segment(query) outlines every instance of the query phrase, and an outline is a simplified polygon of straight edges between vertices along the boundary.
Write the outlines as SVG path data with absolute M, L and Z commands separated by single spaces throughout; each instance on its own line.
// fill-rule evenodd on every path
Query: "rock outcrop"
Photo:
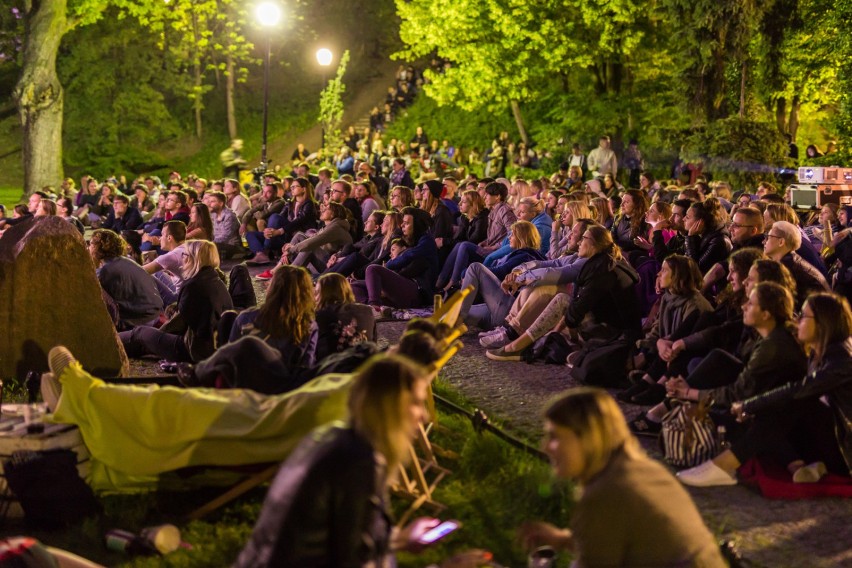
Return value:
M 15 376 L 22 378 L 28 370 L 44 371 L 48 370 L 47 353 L 54 345 L 66 345 L 88 371 L 97 376 L 119 376 L 128 374 L 129 363 L 101 295 L 101 289 L 83 238 L 71 224 L 56 216 L 25 222 L 10 228 L 0 240 L 0 378 Z

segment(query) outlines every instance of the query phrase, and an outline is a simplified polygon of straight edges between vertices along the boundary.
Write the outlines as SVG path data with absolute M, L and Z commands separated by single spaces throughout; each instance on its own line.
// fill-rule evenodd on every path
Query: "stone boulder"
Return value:
M 129 370 L 128 360 L 101 295 L 101 289 L 84 240 L 74 226 L 57 216 L 25 222 L 10 228 L 0 240 L 0 378 L 15 376 L 22 379 L 29 370 L 48 371 L 47 354 L 52 346 L 66 345 L 87 370 L 96 376 L 124 376 Z

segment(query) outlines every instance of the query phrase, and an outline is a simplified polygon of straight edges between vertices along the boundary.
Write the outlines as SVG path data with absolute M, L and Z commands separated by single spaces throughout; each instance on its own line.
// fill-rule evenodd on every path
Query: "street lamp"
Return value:
M 317 62 L 322 68 L 322 78 L 323 76 L 322 85 L 323 89 L 325 89 L 327 85 L 327 67 L 331 64 L 333 56 L 332 52 L 326 48 L 320 48 L 316 53 Z M 321 141 L 320 150 L 324 149 L 325 145 L 325 124 L 323 123 L 321 127 Z
M 265 58 L 264 91 L 263 116 L 261 160 L 261 168 L 265 170 L 267 167 L 268 109 L 269 82 L 270 70 L 271 48 L 271 38 L 272 34 L 269 30 L 267 33 L 267 47 Z M 282 16 L 281 9 L 278 3 L 271 1 L 266 1 L 257 5 L 255 9 L 255 16 L 258 23 L 262 26 L 268 28 L 272 28 L 278 25 Z

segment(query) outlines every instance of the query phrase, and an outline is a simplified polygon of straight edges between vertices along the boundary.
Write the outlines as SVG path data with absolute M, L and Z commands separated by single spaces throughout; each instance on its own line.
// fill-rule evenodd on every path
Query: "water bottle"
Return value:
M 726 438 L 726 428 L 723 424 L 717 427 L 717 445 L 720 452 L 730 449 L 730 444 Z

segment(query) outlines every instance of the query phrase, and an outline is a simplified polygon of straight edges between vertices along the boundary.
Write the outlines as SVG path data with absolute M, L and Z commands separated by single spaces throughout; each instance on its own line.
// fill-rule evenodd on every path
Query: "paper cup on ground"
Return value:
M 141 536 L 152 545 L 162 554 L 168 554 L 177 550 L 181 543 L 180 531 L 176 526 L 169 524 L 146 528 L 141 531 Z

